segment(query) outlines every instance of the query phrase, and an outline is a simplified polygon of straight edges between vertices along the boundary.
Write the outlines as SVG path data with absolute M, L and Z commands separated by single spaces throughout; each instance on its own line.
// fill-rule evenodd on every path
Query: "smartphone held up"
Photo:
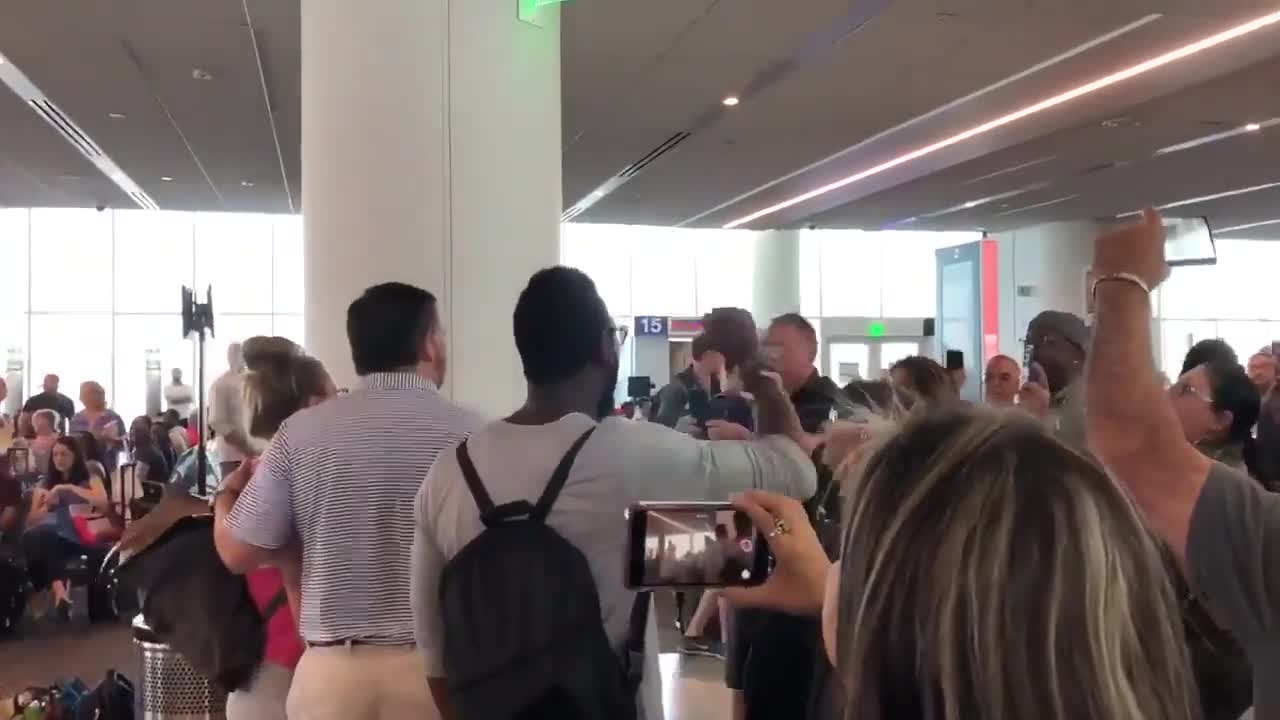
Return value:
M 641 503 L 627 509 L 628 537 L 626 567 L 626 585 L 630 588 L 700 587 L 744 587 L 762 584 L 769 574 L 769 555 L 766 547 L 747 515 L 727 503 L 690 502 L 686 503 Z

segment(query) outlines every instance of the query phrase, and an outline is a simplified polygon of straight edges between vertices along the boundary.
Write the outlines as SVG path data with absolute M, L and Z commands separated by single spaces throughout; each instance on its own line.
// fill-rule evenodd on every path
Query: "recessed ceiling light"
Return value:
M 198 80 L 205 81 L 213 79 L 213 74 L 205 69 L 196 67 L 192 71 L 192 75 L 193 79 Z
M 126 119 L 127 116 L 125 114 L 117 112 L 110 112 L 106 115 L 111 119 L 118 120 Z
M 722 104 L 727 107 L 733 107 L 739 105 L 740 99 L 736 96 L 731 95 L 726 97 L 722 100 Z
M 250 188 L 254 186 L 254 182 L 250 180 L 242 180 L 240 183 L 241 187 Z
M 1262 128 L 1261 124 L 1257 123 L 1249 123 L 1244 126 L 1245 131 L 1255 132 L 1261 130 Z
M 735 228 L 842 188 L 910 162 L 1081 97 L 1112 86 L 1252 33 L 1280 22 L 1280 11 L 1275 11 L 1251 21 L 1228 29 L 1084 84 L 1062 93 L 1044 99 L 965 131 L 899 156 L 846 177 L 736 219 L 724 225 L 726 229 Z
M 161 175 L 160 180 L 164 182 L 172 182 L 173 178 L 169 176 L 162 176 Z

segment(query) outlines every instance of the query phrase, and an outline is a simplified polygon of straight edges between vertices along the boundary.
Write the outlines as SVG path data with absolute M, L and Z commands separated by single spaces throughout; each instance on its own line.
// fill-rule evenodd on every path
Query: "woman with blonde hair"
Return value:
M 768 536 L 778 566 L 763 587 L 729 591 L 732 602 L 822 615 L 825 646 L 836 669 L 837 703 L 825 716 L 862 720 L 982 720 L 1035 718 L 1041 720 L 1189 720 L 1199 714 L 1176 602 L 1156 547 L 1127 496 L 1093 463 L 1058 442 L 1033 420 L 985 411 L 950 411 L 913 417 L 858 465 L 844 465 L 847 512 L 839 562 L 829 563 L 798 503 L 767 493 L 749 493 L 737 503 Z
M 250 688 L 232 693 L 228 698 L 227 713 L 229 720 L 283 720 L 293 672 L 304 649 L 297 630 L 296 613 L 300 605 L 300 558 L 297 548 L 283 550 L 275 567 L 261 567 L 246 576 L 250 593 L 262 614 L 266 636 L 263 662 Z M 243 355 L 246 367 L 244 387 L 249 433 L 255 439 L 269 441 L 287 418 L 298 411 L 336 395 L 336 388 L 322 364 L 304 353 L 300 347 L 284 338 L 259 336 L 243 342 Z M 246 463 L 224 480 L 224 489 L 237 498 L 252 473 L 252 463 Z M 216 523 L 221 526 L 235 502 L 229 505 L 215 503 Z

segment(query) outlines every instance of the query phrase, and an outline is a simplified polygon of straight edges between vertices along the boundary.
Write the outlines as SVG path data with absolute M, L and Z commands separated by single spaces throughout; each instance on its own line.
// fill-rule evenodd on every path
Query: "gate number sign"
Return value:
M 648 316 L 640 316 L 635 318 L 635 335 L 638 337 L 667 337 L 669 329 L 668 317 Z

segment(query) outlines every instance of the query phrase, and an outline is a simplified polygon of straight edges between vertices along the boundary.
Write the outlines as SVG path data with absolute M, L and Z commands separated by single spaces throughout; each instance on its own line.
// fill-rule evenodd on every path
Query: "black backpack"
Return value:
M 643 669 L 643 641 L 649 602 L 648 593 L 638 594 L 630 616 L 630 629 L 624 656 L 620 659 L 605 634 L 595 581 L 583 553 L 544 523 L 581 449 L 595 429 L 583 433 L 564 456 L 535 505 L 523 500 L 496 506 L 476 473 L 465 442 L 456 450 L 460 468 L 486 528 L 444 566 L 439 591 L 445 630 L 444 663 L 456 717 L 465 720 L 530 720 L 553 717 L 559 720 L 629 720 L 636 717 L 636 694 Z
M 278 612 L 286 611 L 287 599 L 282 589 L 261 613 L 251 596 L 245 578 L 230 572 L 223 564 L 214 544 L 212 515 L 182 517 L 144 550 L 121 564 L 116 572 L 122 591 L 141 596 L 141 613 L 156 641 L 167 643 L 220 689 L 229 692 L 248 688 L 265 655 L 265 623 Z

